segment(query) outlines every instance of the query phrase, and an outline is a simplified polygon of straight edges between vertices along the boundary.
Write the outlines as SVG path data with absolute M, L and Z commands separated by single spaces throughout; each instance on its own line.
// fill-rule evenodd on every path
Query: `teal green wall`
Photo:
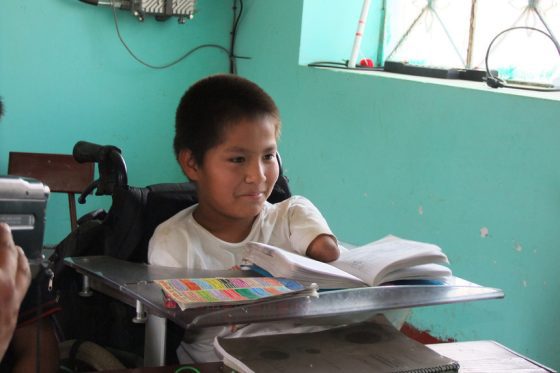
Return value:
M 329 30 L 317 1 L 289 1 L 247 1 L 247 11 L 239 37 L 239 53 L 253 58 L 240 63 L 239 72 L 262 85 L 277 100 L 283 115 L 283 136 L 280 146 L 293 190 L 313 200 L 324 213 L 339 238 L 359 245 L 390 233 L 413 239 L 437 243 L 448 253 L 456 275 L 484 285 L 504 289 L 506 299 L 414 309 L 411 320 L 418 328 L 430 330 L 434 335 L 462 340 L 493 339 L 555 368 L 560 368 L 560 324 L 555 321 L 560 309 L 560 281 L 557 268 L 560 258 L 560 102 L 505 94 L 493 91 L 468 89 L 382 77 L 308 68 L 298 65 L 300 38 L 302 51 L 309 38 L 329 37 Z M 311 35 L 301 34 L 299 20 L 303 15 L 305 32 L 312 28 Z M 481 236 L 481 229 L 488 229 L 488 237 Z M 312 26 L 322 28 L 326 36 Z M 347 30 L 344 25 L 335 30 Z
M 356 18 L 340 26 L 332 15 L 322 16 L 321 1 L 246 0 L 244 16 L 239 30 L 238 55 L 252 57 L 239 62 L 239 73 L 260 83 L 276 99 L 283 114 L 283 134 L 280 147 L 293 190 L 312 199 L 325 214 L 339 238 L 359 245 L 390 233 L 409 238 L 437 243 L 448 253 L 455 274 L 478 283 L 504 289 L 506 299 L 413 309 L 411 322 L 439 336 L 461 340 L 493 339 L 555 368 L 560 368 L 559 325 L 555 320 L 560 308 L 560 283 L 555 266 L 560 260 L 560 119 L 560 102 L 481 90 L 474 90 L 382 77 L 307 68 L 297 61 L 347 57 L 342 41 L 354 36 Z M 222 51 L 211 49 L 200 51 L 175 67 L 160 71 L 149 70 L 131 59 L 115 35 L 111 11 L 69 0 L 25 1 L 0 4 L 0 94 L 5 99 L 7 113 L 0 125 L 0 173 L 6 169 L 8 150 L 68 153 L 79 139 L 121 146 L 128 162 L 131 185 L 139 185 L 183 179 L 171 152 L 173 111 L 184 88 L 202 76 L 227 70 L 227 62 Z M 199 15 L 182 27 L 172 20 L 162 24 L 149 19 L 142 25 L 126 12 L 118 12 L 123 34 L 137 52 L 154 63 L 164 63 L 200 43 L 216 43 L 227 46 L 231 21 L 231 2 L 199 0 Z M 67 223 L 65 200 L 53 198 L 49 202 L 47 239 L 54 243 L 64 236 Z M 299 49 L 330 34 L 338 52 L 329 57 L 320 49 Z M 97 204 L 107 206 L 108 200 L 96 197 L 82 211 Z M 344 9 L 345 0 L 324 2 Z M 304 35 L 300 23 L 305 14 Z M 485 227 L 490 235 L 480 236 Z
M 305 0 L 303 4 L 303 18 L 311 21 L 301 24 L 301 40 L 299 60 L 303 64 L 308 64 L 313 62 L 326 61 L 344 62 L 350 59 L 363 1 L 359 0 L 347 0 L 343 2 L 339 0 Z M 363 58 L 371 58 L 375 62 L 379 33 L 381 0 L 372 0 L 362 39 L 362 43 L 357 63 Z
M 116 145 L 122 149 L 127 163 L 131 186 L 184 179 L 174 160 L 171 146 L 175 109 L 181 95 L 189 84 L 208 74 L 228 71 L 227 55 L 219 49 L 202 49 L 173 67 L 162 70 L 149 69 L 133 60 L 117 38 L 111 9 L 106 7 L 94 7 L 75 0 L 29 0 L 25 1 L 3 1 L 0 7 L 0 92 L 6 107 L 6 115 L 0 123 L 0 173 L 6 173 L 8 151 L 71 153 L 73 145 L 79 140 Z M 231 8 L 220 1 L 200 0 L 195 18 L 181 26 L 173 19 L 160 23 L 149 17 L 141 24 L 129 12 L 117 11 L 121 33 L 131 49 L 151 64 L 160 65 L 176 59 L 186 51 L 201 44 L 212 43 L 229 47 L 229 31 L 231 24 Z M 54 193 L 48 203 L 46 243 L 56 243 L 66 236 L 70 227 L 66 196 Z M 99 206 L 108 206 L 108 197 L 90 198 L 86 206 L 79 206 L 78 216 Z

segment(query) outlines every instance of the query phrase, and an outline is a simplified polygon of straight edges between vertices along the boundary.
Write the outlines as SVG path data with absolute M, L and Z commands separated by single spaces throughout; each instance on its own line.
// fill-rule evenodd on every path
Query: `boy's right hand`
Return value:
M 9 226 L 4 223 L 0 223 L 0 359 L 2 358 L 11 339 L 14 330 L 16 326 L 20 306 L 30 284 L 31 280 L 31 273 L 28 261 L 23 251 L 20 247 L 15 245 Z

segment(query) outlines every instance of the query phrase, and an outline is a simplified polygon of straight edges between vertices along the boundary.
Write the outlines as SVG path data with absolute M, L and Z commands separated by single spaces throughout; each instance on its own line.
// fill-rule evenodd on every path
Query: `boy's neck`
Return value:
M 192 215 L 196 222 L 217 238 L 223 241 L 231 243 L 238 243 L 243 241 L 248 236 L 252 229 L 254 221 L 258 215 L 251 219 L 221 219 L 220 221 L 205 219 L 204 215 L 199 212 L 196 208 Z

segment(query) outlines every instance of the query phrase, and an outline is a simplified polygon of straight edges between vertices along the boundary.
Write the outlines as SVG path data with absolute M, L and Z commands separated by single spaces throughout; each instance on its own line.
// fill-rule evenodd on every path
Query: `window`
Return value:
M 488 57 L 488 67 L 498 72 L 499 78 L 520 83 L 532 82 L 547 87 L 560 85 L 560 46 L 556 38 L 560 33 L 560 0 L 384 0 L 385 14 L 382 27 L 384 38 L 379 47 L 378 56 L 383 61 L 406 62 L 413 65 L 486 70 L 485 59 L 488 48 L 492 42 Z

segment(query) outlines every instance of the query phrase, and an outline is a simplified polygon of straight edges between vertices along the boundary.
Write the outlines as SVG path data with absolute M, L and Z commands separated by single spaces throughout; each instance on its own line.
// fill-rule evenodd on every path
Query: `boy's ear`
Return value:
M 197 181 L 198 177 L 198 172 L 199 168 L 194 158 L 191 150 L 187 149 L 184 149 L 179 152 L 178 159 L 180 165 L 183 171 L 188 178 L 192 181 Z

